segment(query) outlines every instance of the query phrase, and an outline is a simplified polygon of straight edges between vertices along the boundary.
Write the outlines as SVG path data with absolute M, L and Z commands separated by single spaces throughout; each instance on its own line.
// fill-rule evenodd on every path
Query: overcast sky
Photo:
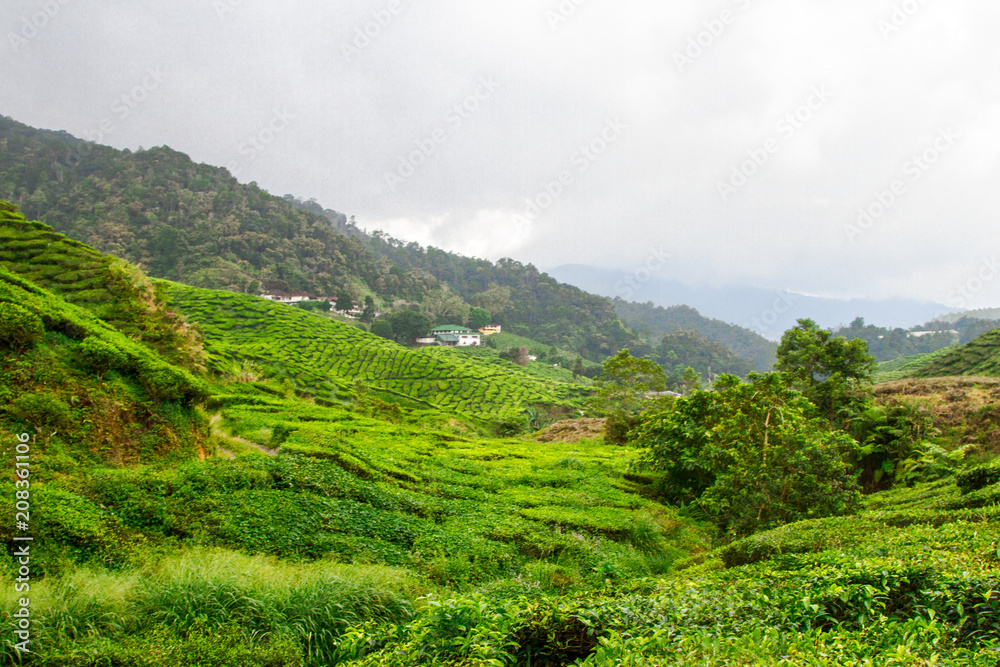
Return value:
M 546 268 L 578 263 L 716 284 L 741 284 L 830 296 L 907 297 L 969 307 L 1000 306 L 1000 187 L 1000 4 L 993 0 L 669 0 L 423 0 L 320 1 L 282 0 L 4 0 L 0 15 L 0 113 L 34 126 L 62 130 L 123 149 L 168 145 L 201 162 L 220 165 L 276 194 L 292 193 L 354 216 L 362 227 L 480 257 L 508 256 Z

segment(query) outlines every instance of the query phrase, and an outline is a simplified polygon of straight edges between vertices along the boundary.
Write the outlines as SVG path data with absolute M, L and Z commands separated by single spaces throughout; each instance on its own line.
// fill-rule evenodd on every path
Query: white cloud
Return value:
M 91 3 L 69 2 L 42 32 L 14 53 L 5 41 L 0 73 L 6 88 L 0 111 L 26 123 L 84 134 L 109 116 L 114 99 L 137 84 L 148 67 L 162 66 L 169 77 L 128 119 L 118 119 L 107 142 L 122 148 L 165 144 L 220 166 L 242 159 L 240 177 L 276 192 L 310 197 L 399 237 L 489 258 L 507 255 L 545 267 L 572 262 L 625 268 L 642 261 L 653 244 L 668 246 L 677 278 L 756 284 L 832 294 L 946 299 L 962 276 L 977 269 L 982 249 L 1000 246 L 995 217 L 1000 156 L 1000 54 L 994 46 L 1000 8 L 989 0 L 927 3 L 888 37 L 879 28 L 900 3 L 891 1 L 724 0 L 719 3 L 587 0 L 553 26 L 550 15 L 561 3 L 529 0 L 446 2 L 399 0 L 400 11 L 384 21 L 388 0 L 271 3 L 244 0 L 220 17 L 208 0 Z M 855 244 L 846 242 L 843 230 L 941 127 L 954 126 L 964 139 Z M 834 95 L 724 204 L 715 186 L 776 133 L 779 120 L 802 105 L 815 85 L 827 85 Z M 438 129 L 446 132 L 432 154 L 397 188 L 388 187 L 385 174 Z M 582 146 L 595 139 L 609 118 L 620 118 L 629 128 L 582 172 L 573 160 Z M 284 131 L 249 161 L 239 147 L 283 107 L 295 116 Z M 573 179 L 526 228 L 509 222 L 566 170 Z M 449 112 L 474 92 L 483 76 L 502 84 L 454 127 Z M 3 34 L 17 28 L 36 2 L 9 0 Z M 693 39 L 702 41 L 701 53 L 682 72 L 674 59 Z M 348 58 L 343 51 L 361 29 L 374 34 Z M 718 29 L 724 9 L 731 19 Z M 992 298 L 987 287 L 976 298 Z

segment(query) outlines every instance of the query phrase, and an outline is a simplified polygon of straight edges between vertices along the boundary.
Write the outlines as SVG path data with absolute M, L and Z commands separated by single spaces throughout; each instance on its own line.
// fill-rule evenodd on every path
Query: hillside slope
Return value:
M 511 364 L 468 355 L 459 350 L 429 349 L 413 351 L 352 326 L 304 310 L 246 295 L 198 289 L 173 283 L 162 283 L 162 291 L 169 304 L 187 316 L 204 333 L 206 349 L 220 362 L 247 359 L 260 364 L 267 376 L 278 379 L 288 377 L 300 389 L 327 400 L 335 400 L 357 383 L 398 398 L 486 420 L 501 420 L 519 415 L 523 409 L 532 405 L 565 411 L 573 408 L 576 400 L 587 394 L 587 389 L 579 385 L 547 380 L 526 372 Z
M 678 329 L 692 330 L 709 340 L 725 346 L 738 356 L 751 361 L 755 371 L 768 372 L 775 362 L 777 344 L 747 329 L 703 316 L 694 308 L 681 305 L 667 307 L 657 306 L 651 302 L 643 303 L 628 302 L 619 298 L 614 300 L 615 309 L 618 315 L 628 326 L 644 335 L 651 345 L 657 345 L 664 336 Z
M 0 116 L 0 197 L 16 203 L 28 215 L 79 241 L 143 267 L 152 276 L 201 287 L 255 293 L 260 290 L 307 291 L 316 296 L 335 296 L 344 290 L 357 300 L 372 294 L 384 308 L 399 300 L 415 303 L 444 290 L 489 309 L 497 322 L 513 333 L 525 334 L 545 344 L 569 348 L 596 362 L 635 342 L 635 336 L 620 323 L 609 300 L 561 283 L 529 266 L 509 259 L 492 262 L 400 242 L 377 235 L 343 234 L 349 227 L 341 213 L 327 211 L 323 216 L 263 191 L 254 184 L 241 185 L 224 169 L 195 163 L 183 154 L 163 146 L 133 153 L 99 145 L 83 144 L 63 133 L 35 129 Z
M 189 368 L 199 368 L 203 361 L 197 334 L 173 313 L 166 310 L 151 284 L 140 271 L 126 262 L 100 253 L 85 244 L 70 239 L 37 221 L 29 221 L 7 202 L 0 202 L 0 265 L 84 308 L 128 336 L 139 341 L 173 361 Z
M 44 461 L 38 472 L 45 479 L 58 472 L 71 472 L 77 464 L 120 463 L 171 454 L 192 457 L 205 442 L 204 425 L 196 409 L 208 396 L 205 384 L 186 370 L 176 366 L 78 306 L 0 267 L 0 406 L 0 434 L 13 443 L 13 434 L 25 431 L 38 438 L 37 461 Z
M 916 377 L 961 376 L 1000 376 L 1000 329 L 994 329 L 963 345 L 952 348 L 921 366 L 913 373 Z

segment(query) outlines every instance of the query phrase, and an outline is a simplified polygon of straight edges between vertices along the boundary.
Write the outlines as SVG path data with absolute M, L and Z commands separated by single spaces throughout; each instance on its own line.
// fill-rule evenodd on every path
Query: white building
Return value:
M 435 329 L 430 332 L 436 340 L 436 345 L 453 347 L 476 346 L 481 346 L 481 335 L 478 333 L 466 328 L 453 325 L 446 325 Z

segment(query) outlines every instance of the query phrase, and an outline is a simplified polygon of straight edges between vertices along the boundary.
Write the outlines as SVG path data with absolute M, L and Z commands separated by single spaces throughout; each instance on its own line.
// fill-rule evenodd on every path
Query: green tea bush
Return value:
M 5 301 L 0 301 L 0 341 L 17 354 L 41 340 L 44 334 L 44 326 L 42 320 L 33 312 L 19 305 Z
M 148 359 L 139 361 L 134 365 L 134 373 L 153 399 L 165 401 L 179 401 L 189 405 L 202 402 L 208 398 L 209 392 L 204 383 L 183 369 L 171 366 L 163 362 Z
M 9 408 L 12 413 L 24 422 L 35 428 L 49 432 L 61 430 L 72 424 L 72 414 L 69 405 L 57 395 L 50 393 L 26 393 L 17 397 Z
M 128 356 L 112 344 L 92 335 L 81 342 L 78 349 L 82 359 L 91 368 L 101 375 L 111 370 L 127 370 L 129 365 Z
M 961 473 L 956 476 L 956 484 L 961 490 L 963 494 L 965 494 L 980 490 L 992 485 L 1000 483 L 1000 463 L 994 463 L 989 465 L 977 467 Z
M 492 422 L 513 420 L 504 424 L 505 432 L 514 432 L 516 416 L 531 405 L 570 408 L 589 392 L 583 385 L 540 377 L 512 364 L 444 348 L 409 350 L 358 328 L 313 313 L 245 295 L 196 289 L 169 283 L 158 284 L 171 302 L 171 307 L 181 311 L 203 331 L 209 351 L 218 355 L 214 362 L 217 372 L 226 373 L 235 359 L 252 358 L 268 376 L 281 377 L 289 382 L 289 396 L 296 392 L 326 401 L 336 400 L 338 388 L 364 381 L 367 392 L 378 393 L 378 400 L 413 404 Z M 379 404 L 372 396 L 358 402 L 372 415 L 393 420 L 401 418 L 394 404 Z

